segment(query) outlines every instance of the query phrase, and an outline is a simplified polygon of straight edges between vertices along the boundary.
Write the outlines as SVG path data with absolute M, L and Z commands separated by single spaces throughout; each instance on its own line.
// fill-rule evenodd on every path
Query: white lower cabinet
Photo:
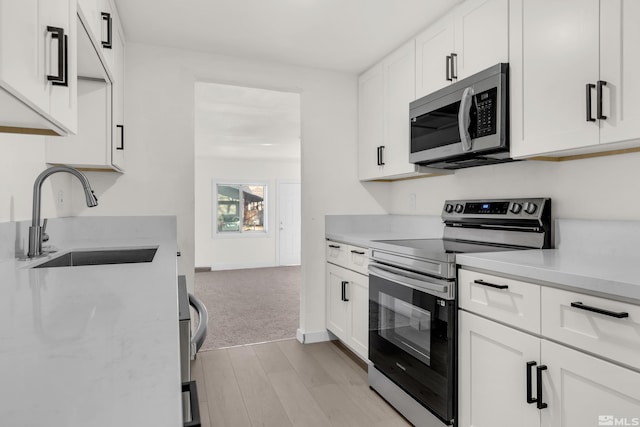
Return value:
M 368 319 L 369 297 L 368 276 L 336 264 L 327 261 L 326 266 L 326 328 L 348 347 L 364 360 L 368 360 Z M 352 246 L 344 245 L 350 248 L 356 248 Z
M 575 427 L 613 425 L 640 425 L 640 372 L 626 367 L 625 352 L 600 352 L 610 359 L 605 360 L 592 354 L 592 349 L 570 334 L 584 335 L 588 344 L 598 334 L 601 346 L 635 347 L 638 334 L 634 321 L 637 307 L 573 292 L 562 291 L 530 283 L 531 289 L 538 289 L 542 296 L 539 307 L 542 321 L 542 335 L 525 331 L 507 321 L 501 313 L 488 311 L 480 313 L 461 298 L 459 320 L 459 405 L 458 426 L 491 427 L 512 426 L 535 427 Z M 461 270 L 461 276 L 500 285 L 506 278 Z M 564 299 L 591 304 L 610 309 L 599 313 L 558 303 Z M 623 308 L 629 317 L 616 318 L 617 326 L 610 323 L 611 314 L 620 313 Z M 617 339 L 615 329 L 628 331 L 626 340 Z M 592 325 L 591 337 L 586 337 L 588 325 Z M 487 287 L 487 295 L 492 295 L 496 288 Z M 604 326 L 612 328 L 611 332 L 598 330 Z M 566 331 L 564 338 L 555 331 Z M 517 281 L 520 286 L 526 286 L 527 282 Z M 495 295 L 487 300 L 496 300 Z M 562 340 L 553 342 L 554 337 Z
M 460 311 L 459 325 L 459 426 L 490 427 L 539 427 L 540 413 L 534 404 L 528 404 L 525 397 L 526 383 L 526 370 L 527 362 L 540 360 L 540 340 L 536 337 L 467 312 Z

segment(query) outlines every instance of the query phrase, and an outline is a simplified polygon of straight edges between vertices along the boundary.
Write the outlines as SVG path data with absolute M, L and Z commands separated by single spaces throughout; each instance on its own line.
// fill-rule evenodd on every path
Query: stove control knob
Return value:
M 537 205 L 534 203 L 530 202 L 526 202 L 524 205 L 524 210 L 527 214 L 531 214 L 535 213 L 537 209 Z
M 462 213 L 463 209 L 463 205 L 461 204 L 456 204 L 455 208 L 455 212 L 458 213 Z
M 519 214 L 522 209 L 522 205 L 519 203 L 513 203 L 510 209 L 510 211 L 514 214 Z
M 452 204 L 446 204 L 445 209 L 445 210 L 447 213 L 451 213 L 452 212 L 454 208 Z

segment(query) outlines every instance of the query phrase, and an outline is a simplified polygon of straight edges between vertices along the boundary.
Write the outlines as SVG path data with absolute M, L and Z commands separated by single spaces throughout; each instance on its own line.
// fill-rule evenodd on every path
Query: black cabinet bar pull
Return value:
M 446 56 L 446 79 L 447 81 L 451 81 L 453 80 L 451 76 L 451 56 Z
M 112 21 L 111 14 L 106 12 L 102 12 L 101 15 L 102 16 L 102 20 L 107 22 L 107 39 L 106 41 L 102 40 L 101 42 L 103 48 L 111 49 L 112 47 Z
M 329 247 L 330 248 L 338 249 L 342 246 L 330 244 Z
M 384 158 L 384 152 L 385 146 L 380 146 L 380 160 L 379 165 L 385 165 Z
M 531 368 L 537 365 L 536 361 L 531 361 L 526 363 L 526 400 L 528 404 L 536 403 L 537 398 L 532 396 L 532 377 Z
M 353 250 L 351 250 L 351 253 L 361 255 L 365 255 L 365 252 L 361 251 Z
M 116 147 L 116 150 L 124 150 L 124 126 L 122 125 L 116 125 L 116 127 L 120 129 L 121 138 L 120 145 L 121 146 Z
M 457 71 L 457 54 L 453 53 L 451 53 L 451 77 L 452 79 L 456 79 L 458 78 Z
M 190 407 L 191 417 L 191 421 L 186 421 L 183 423 L 183 427 L 201 427 L 201 423 L 197 390 L 196 383 L 195 381 L 188 382 L 182 383 L 182 392 L 189 392 Z
M 629 314 L 626 312 L 613 312 L 608 310 L 595 307 L 591 306 L 585 305 L 581 302 L 572 302 L 570 305 L 575 308 L 588 311 L 597 313 L 616 318 L 628 318 Z
M 341 300 L 346 302 L 350 300 L 346 297 L 346 287 L 348 283 L 347 281 L 342 281 L 341 284 Z
M 541 365 L 536 367 L 537 383 L 537 396 L 536 401 L 538 409 L 542 409 L 547 408 L 547 404 L 543 402 L 542 389 L 542 371 L 547 370 L 547 365 Z
M 596 87 L 594 84 L 587 83 L 586 86 L 586 121 L 593 122 L 597 121 L 596 120 L 596 119 L 592 117 L 591 102 L 591 93 L 592 89 Z
M 599 80 L 598 79 L 596 88 L 597 104 L 597 111 L 596 113 L 597 119 L 601 119 L 604 120 L 608 118 L 602 114 L 603 107 L 602 109 L 602 87 L 607 85 L 606 81 Z
M 485 286 L 498 289 L 508 289 L 508 285 L 500 285 L 487 282 L 486 282 L 483 280 L 477 279 L 479 280 L 474 280 L 474 283 L 484 286 Z
M 68 59 L 67 52 L 68 37 L 64 35 L 64 29 L 59 27 L 47 26 L 47 32 L 52 32 L 52 39 L 57 39 L 58 43 L 58 66 L 57 75 L 47 75 L 47 80 L 51 82 L 54 85 L 68 86 L 67 80 L 68 76 L 67 63 Z

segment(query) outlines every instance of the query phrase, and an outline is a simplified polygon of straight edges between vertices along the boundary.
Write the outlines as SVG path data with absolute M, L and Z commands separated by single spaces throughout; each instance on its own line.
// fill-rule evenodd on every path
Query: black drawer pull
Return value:
M 616 318 L 626 318 L 630 315 L 626 312 L 613 312 L 605 309 L 601 309 L 596 307 L 585 305 L 581 302 L 572 302 L 570 306 L 579 309 L 593 312 Z
M 113 32 L 112 23 L 112 19 L 111 14 L 106 12 L 101 12 L 102 21 L 106 21 L 107 25 L 107 39 L 106 41 L 102 40 L 101 43 L 104 48 L 111 49 L 112 47 L 112 30 Z
M 190 407 L 191 417 L 191 421 L 185 421 L 183 424 L 184 427 L 201 427 L 201 421 L 200 417 L 198 397 L 196 383 L 195 381 L 188 382 L 182 383 L 182 392 L 189 392 Z
M 545 365 L 541 365 L 536 367 L 537 381 L 537 396 L 536 400 L 537 406 L 538 409 L 542 409 L 547 408 L 547 404 L 543 402 L 542 389 L 542 371 L 547 370 L 547 366 Z
M 343 281 L 341 282 L 342 290 L 341 300 L 345 302 L 348 302 L 349 300 L 346 295 L 346 289 L 348 282 L 349 281 Z
M 342 246 L 330 244 L 329 247 L 329 248 L 338 249 Z
M 359 255 L 365 255 L 365 252 L 361 251 L 353 250 L 351 250 L 351 253 Z
M 531 361 L 526 363 L 526 400 L 528 404 L 531 404 L 537 402 L 537 398 L 532 396 L 532 377 L 531 368 L 537 365 L 536 361 Z
M 120 129 L 121 138 L 120 142 L 120 146 L 118 146 L 117 145 L 116 150 L 124 150 L 124 126 L 122 125 L 116 125 L 116 127 Z
M 68 38 L 64 33 L 64 29 L 59 27 L 47 26 L 47 32 L 52 32 L 52 39 L 57 39 L 58 47 L 57 68 L 57 75 L 47 75 L 47 80 L 51 82 L 53 85 L 68 86 L 68 54 L 67 50 L 68 46 Z
M 508 289 L 508 285 L 499 285 L 487 282 L 486 282 L 483 280 L 477 279 L 479 280 L 474 280 L 474 283 L 484 286 L 490 287 L 503 290 L 504 289 Z

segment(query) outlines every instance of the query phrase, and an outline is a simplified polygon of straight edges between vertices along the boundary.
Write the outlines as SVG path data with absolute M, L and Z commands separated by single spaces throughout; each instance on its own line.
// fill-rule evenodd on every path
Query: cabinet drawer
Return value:
M 370 252 L 369 249 L 350 245 L 349 244 L 347 248 L 348 252 L 348 268 L 354 271 L 368 276 L 368 268 Z
M 540 333 L 540 289 L 539 285 L 501 277 L 459 269 L 458 274 L 459 304 L 461 308 L 505 323 L 509 325 L 535 333 Z
M 640 306 L 553 288 L 543 287 L 542 292 L 543 305 L 542 328 L 542 334 L 547 337 L 578 348 L 636 368 L 640 368 L 640 360 L 638 356 L 640 352 Z
M 348 269 L 352 270 L 361 274 L 368 275 L 368 266 L 370 253 L 369 249 L 342 243 L 331 241 L 326 241 L 326 261 Z
M 326 261 L 346 268 L 348 261 L 348 256 L 347 245 L 345 244 L 332 241 L 326 241 Z

